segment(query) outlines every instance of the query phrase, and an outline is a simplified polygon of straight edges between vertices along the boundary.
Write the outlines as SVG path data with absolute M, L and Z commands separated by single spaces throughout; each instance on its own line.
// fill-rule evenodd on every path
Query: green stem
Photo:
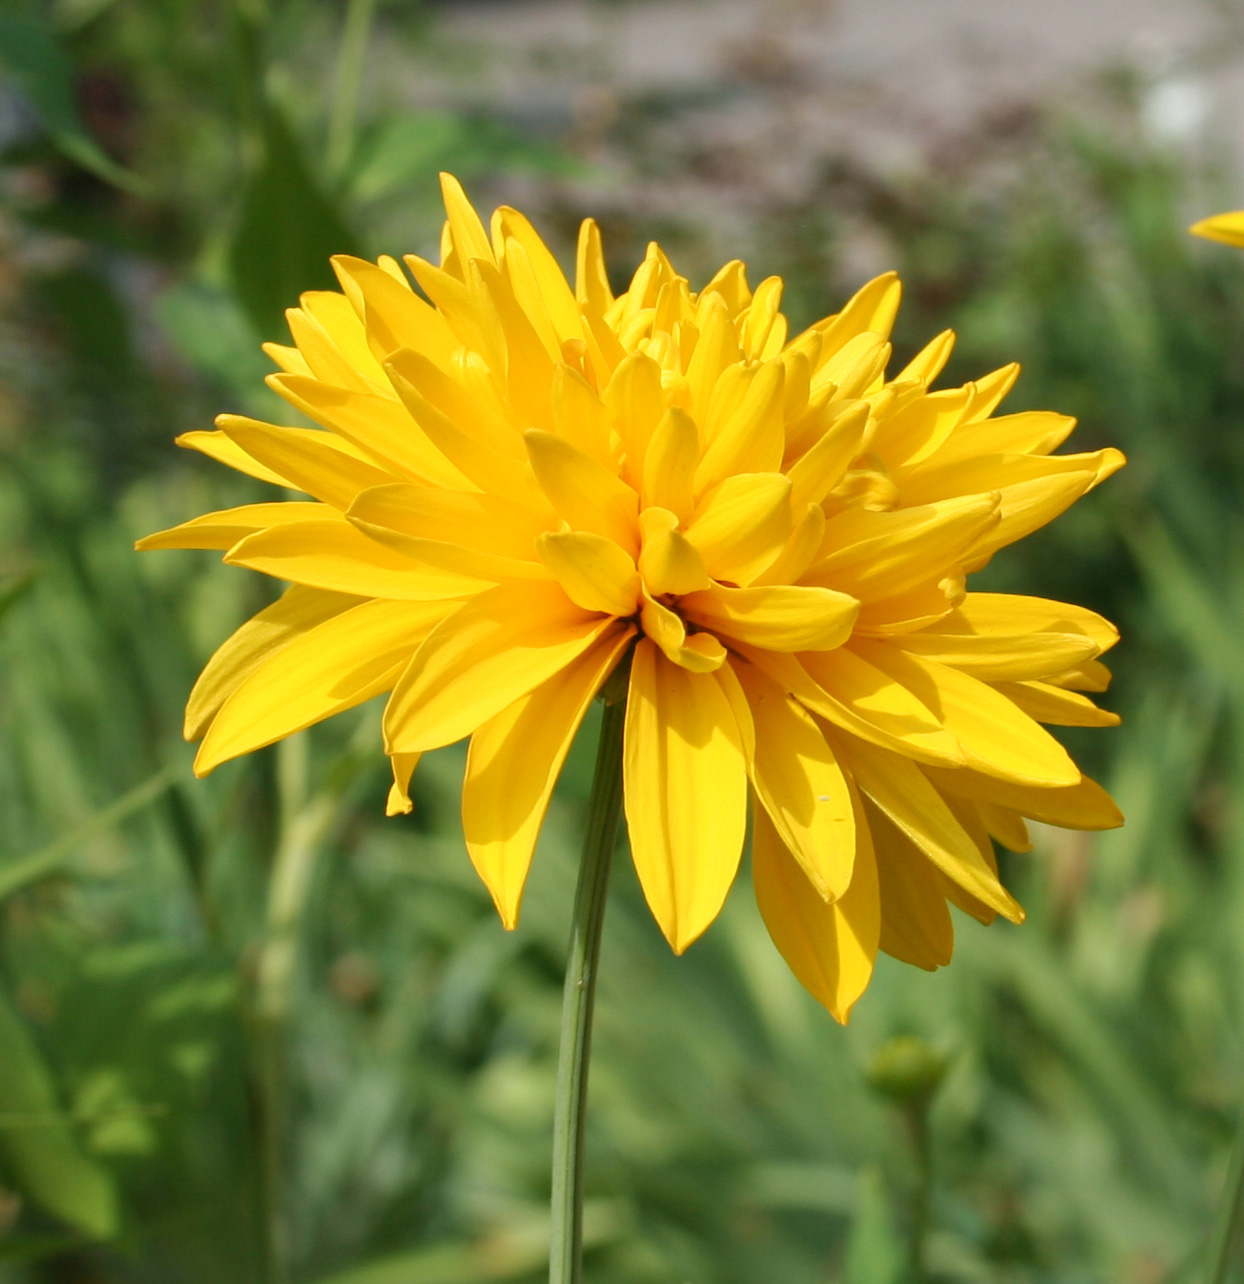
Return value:
M 1224 1189 L 1218 1224 L 1211 1249 L 1209 1284 L 1226 1284 L 1232 1263 L 1234 1249 L 1244 1228 L 1244 1118 L 1242 1118 L 1236 1139 L 1231 1163 Z
M 911 1213 L 910 1271 L 913 1284 L 925 1284 L 927 1277 L 926 1247 L 930 1221 L 930 1207 L 932 1191 L 932 1156 L 928 1123 L 928 1098 L 924 1097 L 907 1105 L 906 1111 L 916 1168 L 916 1183 L 913 1193 Z
M 334 96 L 329 126 L 326 161 L 329 174 L 338 178 L 344 172 L 353 152 L 358 106 L 372 24 L 377 0 L 348 0 L 335 80 Z
M 576 894 L 565 977 L 553 1133 L 550 1284 L 578 1284 L 581 1279 L 584 1128 L 594 996 L 610 866 L 622 804 L 622 758 L 626 687 L 611 681 L 606 695 Z

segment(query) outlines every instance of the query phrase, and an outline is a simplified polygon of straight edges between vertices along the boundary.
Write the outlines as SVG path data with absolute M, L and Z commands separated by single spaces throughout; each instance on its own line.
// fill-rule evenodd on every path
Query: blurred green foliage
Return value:
M 0 1280 L 7 1284 L 466 1284 L 540 1279 L 561 966 L 594 725 L 586 726 L 552 808 L 518 931 L 504 934 L 466 860 L 456 813 L 461 751 L 431 754 L 419 770 L 415 816 L 386 822 L 375 707 L 192 782 L 179 711 L 199 666 L 271 588 L 200 553 L 133 556 L 134 537 L 209 508 L 260 498 L 258 485 L 173 451 L 170 438 L 224 408 L 267 412 L 259 338 L 279 337 L 281 308 L 327 280 L 327 253 L 434 245 L 434 170 L 446 165 L 485 186 L 517 170 L 567 211 L 586 165 L 563 146 L 492 118 L 358 100 L 343 12 L 321 0 L 65 0 L 54 6 L 7 4 L 0 23 L 0 744 Z M 840 1029 L 802 992 L 767 941 L 743 877 L 718 925 L 681 960 L 670 957 L 622 860 L 611 895 L 596 1041 L 586 1235 L 591 1284 L 898 1284 L 911 1278 L 911 1230 L 928 1196 L 927 1278 L 949 1281 L 1154 1284 L 1199 1278 L 1244 1088 L 1244 726 L 1244 544 L 1237 496 L 1244 481 L 1244 258 L 1185 239 L 1186 216 L 1219 208 L 1202 175 L 1144 144 L 1124 92 L 1090 125 L 1041 116 L 1021 136 L 985 134 L 934 176 L 884 184 L 843 160 L 801 204 L 767 211 L 758 268 L 787 274 L 797 321 L 831 310 L 854 283 L 839 276 L 845 229 L 862 221 L 880 236 L 909 285 L 898 341 L 905 352 L 948 324 L 962 332 L 951 376 L 970 377 L 1017 357 L 1027 366 L 1014 401 L 1081 415 L 1080 448 L 1117 443 L 1133 457 L 1124 475 L 988 570 L 990 583 L 1090 604 L 1125 624 L 1114 703 L 1125 729 L 1076 738 L 1076 749 L 1115 790 L 1130 824 L 1099 838 L 1043 830 L 1035 856 L 1002 858 L 1031 918 L 1023 929 L 960 922 L 956 962 L 935 976 L 883 962 L 849 1029 Z M 878 1050 L 917 1036 L 945 1080 L 900 1105 L 868 1086 Z M 430 17 L 396 0 L 378 14 L 391 58 L 425 38 Z M 652 228 L 616 218 L 610 252 L 619 265 Z M 1004 182 L 975 183 L 983 155 L 1009 159 Z M 693 262 L 703 241 L 691 223 L 676 230 Z

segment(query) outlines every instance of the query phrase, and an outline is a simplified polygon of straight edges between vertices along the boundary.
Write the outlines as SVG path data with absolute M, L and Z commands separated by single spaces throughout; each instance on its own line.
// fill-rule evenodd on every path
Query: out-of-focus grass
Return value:
M 416 248 L 436 235 L 428 193 L 442 163 L 487 177 L 517 166 L 550 183 L 575 167 L 555 146 L 494 121 L 376 109 L 335 168 L 326 159 L 340 100 L 306 87 L 331 82 L 340 15 L 325 3 L 262 6 L 103 2 L 24 11 L 26 61 L 9 60 L 0 224 L 0 744 L 0 1281 L 237 1284 L 265 1279 L 271 1226 L 284 1227 L 295 1280 L 318 1284 L 460 1284 L 541 1278 L 560 971 L 593 730 L 587 726 L 553 806 L 518 931 L 502 933 L 466 860 L 456 814 L 461 751 L 432 754 L 420 768 L 414 817 L 386 822 L 374 707 L 193 783 L 179 733 L 181 703 L 203 659 L 270 589 L 200 553 L 134 556 L 134 536 L 258 492 L 168 444 L 219 408 L 266 410 L 256 339 L 276 334 L 280 306 L 323 280 L 325 253 L 353 244 L 380 251 L 404 208 Z M 888 187 L 839 166 L 803 207 L 773 211 L 763 266 L 790 275 L 796 311 L 830 311 L 843 290 L 833 248 L 842 214 L 880 233 L 910 286 L 899 342 L 909 348 L 948 324 L 963 332 L 953 373 L 966 378 L 1016 357 L 1027 366 L 1015 402 L 1080 414 L 1083 445 L 1120 444 L 1133 456 L 1128 472 L 987 572 L 994 584 L 1082 601 L 1125 623 L 1115 695 L 1126 727 L 1076 740 L 1130 815 L 1128 828 L 1096 839 L 1045 831 L 1034 856 L 1003 859 L 1031 918 L 1023 929 L 960 922 L 955 965 L 931 977 L 885 961 L 849 1029 L 841 1030 L 800 990 L 768 943 L 742 878 L 719 924 L 680 961 L 670 957 L 622 860 L 609 906 L 593 1087 L 587 1227 L 592 1284 L 899 1284 L 916 1170 L 899 1111 L 868 1090 L 865 1069 L 895 1034 L 919 1034 L 950 1063 L 929 1115 L 933 1149 L 931 1273 L 944 1280 L 1171 1282 L 1194 1278 L 1224 1169 L 1244 1065 L 1244 854 L 1241 827 L 1244 583 L 1236 497 L 1244 480 L 1244 264 L 1223 248 L 1188 244 L 1182 231 L 1193 175 L 1129 137 L 1124 125 L 1041 123 L 1010 156 L 1009 179 L 981 196 L 971 174 Z M 388 39 L 418 41 L 423 17 L 396 4 L 384 12 Z M 272 904 L 273 868 L 306 875 L 299 896 Z M 293 946 L 291 984 L 270 989 L 274 959 Z

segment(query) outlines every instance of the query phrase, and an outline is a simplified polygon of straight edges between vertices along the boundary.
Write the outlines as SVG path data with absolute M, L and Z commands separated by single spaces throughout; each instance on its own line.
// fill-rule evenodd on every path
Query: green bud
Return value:
M 935 1092 L 946 1072 L 948 1059 L 919 1036 L 899 1036 L 889 1040 L 876 1051 L 868 1067 L 867 1080 L 875 1092 L 899 1104 L 913 1104 L 927 1101 Z

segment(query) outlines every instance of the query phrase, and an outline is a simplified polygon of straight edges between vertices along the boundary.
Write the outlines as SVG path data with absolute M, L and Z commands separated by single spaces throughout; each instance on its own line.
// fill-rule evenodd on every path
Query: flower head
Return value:
M 869 283 L 837 314 L 790 338 L 776 276 L 750 289 L 742 263 L 732 261 L 696 293 L 654 243 L 623 294 L 612 294 L 594 223 L 582 226 L 573 288 L 526 218 L 501 207 L 487 229 L 449 176 L 440 263 L 392 260 L 334 259 L 343 292 L 310 292 L 288 314 L 294 347 L 266 346 L 279 368 L 269 385 L 321 428 L 279 427 L 230 414 L 179 442 L 309 500 L 254 504 L 197 518 L 140 545 L 227 549 L 225 560 L 292 583 L 286 594 L 236 632 L 211 659 L 188 700 L 186 736 L 201 739 L 199 773 L 387 691 L 384 742 L 394 770 L 389 812 L 409 810 L 408 780 L 420 753 L 470 737 L 462 812 L 468 850 L 506 925 L 513 926 L 548 797 L 583 715 L 612 670 L 630 660 L 624 759 L 625 812 L 633 857 L 648 903 L 672 947 L 681 953 L 717 916 L 740 861 L 753 796 L 755 892 L 773 938 L 800 980 L 842 1021 L 867 984 L 878 948 L 926 969 L 948 962 L 953 942 L 948 900 L 982 921 L 1023 914 L 999 880 L 991 839 L 1027 851 L 1026 818 L 1088 830 L 1122 823 L 1115 806 L 1039 724 L 1112 725 L 1085 693 L 1104 690 L 1109 674 L 1097 658 L 1118 639 L 1114 627 L 1088 609 L 1027 597 L 965 592 L 964 578 L 1000 549 L 1049 521 L 1124 462 L 1117 450 L 1052 456 L 1075 422 L 1050 412 L 993 415 L 1018 373 L 1013 365 L 962 387 L 930 392 L 954 342 L 942 333 L 893 377 L 886 374 L 900 285 L 892 273 Z

